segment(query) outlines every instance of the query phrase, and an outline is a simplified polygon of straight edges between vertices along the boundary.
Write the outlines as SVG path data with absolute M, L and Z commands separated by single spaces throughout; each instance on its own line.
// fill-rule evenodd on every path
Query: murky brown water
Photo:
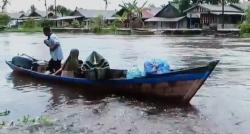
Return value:
M 41 82 L 25 77 L 14 75 L 4 62 L 6 60 L 19 53 L 25 53 L 41 59 L 49 59 L 49 55 L 48 48 L 42 44 L 44 38 L 42 34 L 1 33 L 0 36 L 0 111 L 7 109 L 11 111 L 9 115 L 0 117 L 0 121 L 15 121 L 25 115 L 29 115 L 33 117 L 47 115 L 55 121 L 53 126 L 36 127 L 30 128 L 17 127 L 9 129 L 0 129 L 0 133 L 27 133 L 31 132 L 38 133 L 44 132 L 49 133 L 87 133 L 156 134 L 175 133 L 179 134 L 183 133 L 187 134 L 200 133 L 210 134 L 213 133 L 224 134 L 233 133 L 248 134 L 250 123 L 250 57 L 250 39 L 228 39 L 208 37 L 178 37 L 156 36 L 126 36 L 104 35 L 66 34 L 58 34 L 63 44 L 63 49 L 66 57 L 71 48 L 79 48 L 82 59 L 86 58 L 94 49 L 108 59 L 112 68 L 119 68 L 123 69 L 130 68 L 134 65 L 138 65 L 141 67 L 144 61 L 149 58 L 163 58 L 169 61 L 172 68 L 177 68 L 186 67 L 203 64 L 208 61 L 219 58 L 221 62 L 210 77 L 192 100 L 190 106 L 175 106 L 157 102 L 154 102 L 113 95 L 98 95 L 88 94 L 79 89 Z

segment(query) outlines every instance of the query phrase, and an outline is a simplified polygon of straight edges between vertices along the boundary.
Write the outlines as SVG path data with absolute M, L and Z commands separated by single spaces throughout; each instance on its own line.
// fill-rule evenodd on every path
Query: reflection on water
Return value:
M 68 55 L 71 48 L 79 48 L 80 52 L 80 58 L 84 60 L 94 49 L 108 59 L 112 68 L 128 69 L 135 65 L 143 68 L 143 62 L 149 58 L 162 58 L 168 60 L 172 68 L 191 67 L 205 64 L 210 60 L 221 59 L 220 63 L 212 75 L 197 94 L 192 100 L 190 106 L 182 106 L 170 105 L 160 101 L 146 100 L 142 98 L 124 97 L 124 96 L 92 94 L 84 91 L 80 88 L 63 86 L 59 83 L 48 83 L 12 73 L 4 62 L 18 53 L 26 53 L 40 59 L 49 59 L 49 52 L 46 46 L 42 44 L 43 38 L 43 34 L 34 34 L 6 33 L 0 35 L 0 99 L 0 111 L 7 109 L 11 111 L 10 116 L 0 117 L 0 121 L 5 120 L 9 121 L 16 120 L 21 117 L 28 114 L 32 116 L 48 115 L 56 119 L 56 123 L 51 127 L 45 129 L 52 133 L 112 133 L 176 133 L 236 133 L 247 134 L 250 121 L 245 117 L 249 117 L 250 95 L 250 77 L 247 75 L 250 70 L 250 64 L 248 56 L 250 49 L 249 40 L 243 39 L 229 39 L 206 37 L 193 37 L 139 36 L 124 36 L 80 34 L 58 34 L 61 39 L 64 55 Z

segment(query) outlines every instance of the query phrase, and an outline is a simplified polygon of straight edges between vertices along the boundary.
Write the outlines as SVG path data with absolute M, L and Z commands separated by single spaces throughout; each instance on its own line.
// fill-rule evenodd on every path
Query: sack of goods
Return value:
M 108 72 L 110 69 L 108 61 L 102 56 L 96 52 L 94 50 L 86 60 L 82 66 L 82 69 L 85 70 L 85 76 L 87 79 L 94 80 L 99 80 L 108 79 Z
M 142 73 L 138 67 L 134 67 L 132 68 L 127 71 L 127 75 L 126 78 L 129 79 L 138 78 L 143 76 Z
M 144 70 L 146 75 L 161 74 L 162 74 L 166 73 L 170 71 L 170 67 L 167 61 L 160 59 L 152 59 L 150 60 L 145 62 L 144 65 Z

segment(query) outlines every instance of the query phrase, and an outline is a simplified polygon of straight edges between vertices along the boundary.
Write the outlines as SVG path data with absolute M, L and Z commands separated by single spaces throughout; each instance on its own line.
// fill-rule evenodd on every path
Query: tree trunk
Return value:
M 46 10 L 45 8 L 46 12 L 46 18 L 48 18 L 48 11 L 47 4 L 47 0 L 45 0 L 45 6 Z

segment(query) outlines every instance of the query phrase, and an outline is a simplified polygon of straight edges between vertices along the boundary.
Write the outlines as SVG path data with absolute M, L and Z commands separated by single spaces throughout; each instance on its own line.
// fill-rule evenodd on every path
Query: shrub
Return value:
M 71 24 L 73 28 L 79 28 L 80 26 L 80 24 L 78 20 L 76 20 L 72 21 L 72 24 Z
M 0 25 L 4 25 L 3 26 L 7 25 L 10 21 L 10 17 L 8 15 L 4 14 L 1 14 L 0 12 Z
M 241 33 L 250 33 L 250 24 L 245 22 L 240 25 L 240 29 Z
M 53 25 L 53 21 L 45 19 L 40 22 L 41 27 L 52 27 Z
M 104 27 L 104 23 L 103 18 L 102 16 L 97 16 L 99 17 L 95 18 L 91 24 L 91 30 L 96 33 L 100 33 L 101 32 L 103 27 Z
M 35 28 L 36 27 L 36 23 L 34 19 L 29 18 L 29 19 L 26 20 L 23 25 L 24 28 Z

